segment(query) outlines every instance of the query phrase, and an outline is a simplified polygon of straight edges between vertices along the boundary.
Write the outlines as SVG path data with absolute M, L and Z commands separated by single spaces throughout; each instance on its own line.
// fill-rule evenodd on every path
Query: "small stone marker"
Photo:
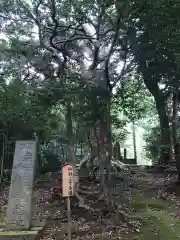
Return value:
M 35 174 L 36 160 L 36 141 L 16 141 L 14 157 L 12 173 L 11 178 L 11 183 L 10 187 L 8 204 L 7 217 L 7 230 L 26 230 L 30 228 L 31 218 L 31 210 L 32 194 Z

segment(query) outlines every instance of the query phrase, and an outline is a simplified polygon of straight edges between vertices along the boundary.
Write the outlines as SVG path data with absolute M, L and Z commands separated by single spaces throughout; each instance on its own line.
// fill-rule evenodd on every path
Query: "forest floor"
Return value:
M 109 239 L 140 240 L 165 240 L 163 239 L 171 240 L 180 239 L 180 188 L 173 183 L 166 186 L 164 183 L 165 175 L 157 173 L 149 173 L 146 171 L 135 170 L 134 174 L 126 173 L 122 173 L 123 178 L 113 178 L 113 195 L 112 200 L 114 204 L 114 209 L 108 210 L 104 199 L 96 195 L 82 196 L 85 200 L 85 203 L 90 209 L 79 208 L 73 201 L 72 214 L 73 227 L 72 230 L 72 239 L 94 239 L 98 240 Z M 43 227 L 35 239 L 35 240 L 42 239 L 67 239 L 67 223 L 66 206 L 63 199 L 58 199 L 58 196 L 52 198 L 52 190 L 58 184 L 55 178 L 48 176 L 40 180 L 39 178 L 33 197 L 32 230 L 38 229 L 38 227 Z M 5 218 L 7 206 L 8 192 L 8 188 L 5 188 L 0 194 L 0 226 L 2 230 L 5 226 Z M 96 191 L 99 185 L 83 181 L 82 186 L 89 191 Z M 5 233 L 1 230 L 0 235 Z

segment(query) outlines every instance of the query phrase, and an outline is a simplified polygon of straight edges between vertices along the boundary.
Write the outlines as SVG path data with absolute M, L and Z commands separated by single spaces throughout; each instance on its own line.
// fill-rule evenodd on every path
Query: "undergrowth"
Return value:
M 143 226 L 141 230 L 141 233 L 136 235 L 137 236 L 133 239 L 142 240 L 167 240 L 175 240 L 180 239 L 180 221 L 173 218 L 171 214 L 175 213 L 175 209 L 167 202 L 163 200 L 154 198 L 154 199 L 147 196 L 143 195 L 143 192 L 135 192 L 132 197 L 132 201 L 131 201 L 130 205 L 134 210 L 137 214 L 143 218 Z

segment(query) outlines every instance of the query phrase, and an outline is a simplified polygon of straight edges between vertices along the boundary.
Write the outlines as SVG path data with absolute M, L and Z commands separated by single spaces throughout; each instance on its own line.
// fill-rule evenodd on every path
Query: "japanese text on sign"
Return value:
M 73 173 L 74 169 L 72 165 L 67 165 L 62 168 L 62 193 L 63 197 L 67 197 L 75 195 L 74 194 L 74 188 L 73 179 L 74 181 L 73 176 L 74 174 Z

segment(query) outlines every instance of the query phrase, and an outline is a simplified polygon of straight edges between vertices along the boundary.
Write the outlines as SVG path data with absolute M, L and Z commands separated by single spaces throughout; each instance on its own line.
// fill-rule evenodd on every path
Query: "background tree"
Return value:
M 131 49 L 138 65 L 138 69 L 142 74 L 146 86 L 155 99 L 157 111 L 160 119 L 162 147 L 161 156 L 161 162 L 168 162 L 171 158 L 171 138 L 169 121 L 166 108 L 166 98 L 167 88 L 171 87 L 172 80 L 177 78 L 178 72 L 177 68 L 176 47 L 179 41 L 179 32 L 177 31 L 179 24 L 177 13 L 178 6 L 176 0 L 170 7 L 167 1 L 161 1 L 155 2 L 145 1 L 137 17 L 132 18 L 130 21 L 130 26 L 128 35 L 130 42 Z M 159 85 L 163 83 L 166 86 L 164 91 Z M 176 43 L 173 41 L 176 37 Z

